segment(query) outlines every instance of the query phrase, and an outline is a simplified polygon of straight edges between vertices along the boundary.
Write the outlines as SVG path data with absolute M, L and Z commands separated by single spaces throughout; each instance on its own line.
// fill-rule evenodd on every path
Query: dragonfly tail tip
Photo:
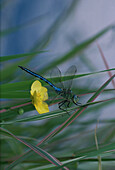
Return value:
M 18 65 L 18 68 L 19 66 L 22 70 L 23 68 L 23 67 Z

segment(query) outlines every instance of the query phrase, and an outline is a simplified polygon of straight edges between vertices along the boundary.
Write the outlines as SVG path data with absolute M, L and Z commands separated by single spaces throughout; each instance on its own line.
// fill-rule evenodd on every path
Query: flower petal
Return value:
M 43 87 L 39 81 L 37 80 L 35 81 L 34 81 L 31 87 L 31 92 L 30 90 L 33 105 L 34 105 L 39 114 L 40 114 L 44 113 L 49 112 L 48 104 L 44 102 L 44 101 L 48 99 L 48 97 L 47 88 Z
M 41 101 L 41 97 L 40 94 L 35 91 L 34 92 L 32 96 L 31 95 L 33 105 L 34 105 L 40 102 Z
M 44 102 L 39 102 L 34 105 L 39 114 L 45 113 L 49 112 L 48 104 Z
M 30 92 L 33 97 L 35 90 L 37 92 L 41 91 L 41 87 L 42 87 L 41 83 L 37 80 L 35 81 L 34 81 L 31 87 L 31 91 Z
M 41 89 L 40 94 L 43 101 L 47 100 L 48 98 L 47 88 L 42 86 Z

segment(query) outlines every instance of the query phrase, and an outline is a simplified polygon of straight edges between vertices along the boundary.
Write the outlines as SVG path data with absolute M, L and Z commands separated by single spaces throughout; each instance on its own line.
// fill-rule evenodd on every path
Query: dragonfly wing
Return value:
M 72 67 L 71 65 L 65 73 L 63 79 L 64 88 L 67 89 L 71 89 L 73 79 L 77 71 L 77 69 L 75 65 L 72 65 Z M 68 81 L 66 76 L 71 76 L 70 79 L 71 77 L 70 81 L 69 79 Z
M 62 81 L 61 71 L 60 71 L 58 67 L 55 67 L 55 68 L 51 70 L 50 77 L 53 84 L 57 87 L 63 89 L 64 87 Z
M 61 99 L 60 95 L 57 94 L 56 96 L 49 98 L 47 102 L 49 106 L 55 105 L 56 104 L 60 102 L 61 100 L 62 102 L 62 97 Z

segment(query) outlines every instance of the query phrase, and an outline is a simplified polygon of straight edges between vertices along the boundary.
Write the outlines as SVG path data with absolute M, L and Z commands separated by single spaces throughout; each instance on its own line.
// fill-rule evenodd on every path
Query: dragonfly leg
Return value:
M 59 105 L 59 109 L 67 112 L 68 115 L 69 113 L 68 114 L 67 109 L 68 108 L 64 109 L 61 107 L 66 103 L 67 103 L 67 107 L 69 107 L 70 101 L 66 100 L 62 101 L 57 105 Z
M 77 102 L 76 104 L 77 106 L 81 106 L 82 104 Z
M 66 110 L 61 107 L 65 104 L 66 100 L 63 101 L 61 101 L 58 105 L 60 110 L 61 110 L 65 111 Z
M 67 107 L 69 107 L 70 103 L 70 101 L 66 101 L 69 103 L 67 103 Z

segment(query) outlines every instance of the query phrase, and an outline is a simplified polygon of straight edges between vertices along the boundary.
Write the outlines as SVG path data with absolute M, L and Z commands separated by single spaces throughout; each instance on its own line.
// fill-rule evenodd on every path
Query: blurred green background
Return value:
M 24 145 L 7 133 L 2 130 L 6 129 L 17 136 L 34 145 L 38 143 L 57 127 L 67 120 L 69 117 L 66 113 L 62 115 L 56 104 L 50 107 L 50 112 L 43 115 L 39 115 L 31 103 L 30 92 L 29 93 L 32 82 L 37 79 L 20 70 L 19 65 L 24 66 L 46 77 L 48 77 L 51 70 L 56 66 L 58 66 L 63 74 L 70 65 L 76 65 L 78 77 L 74 78 L 73 89 L 74 93 L 80 96 L 80 103 L 85 104 L 88 100 L 109 78 L 108 72 L 99 72 L 108 69 L 99 50 L 98 44 L 99 45 L 104 55 L 109 68 L 112 69 L 111 74 L 113 74 L 115 69 L 115 49 L 114 51 L 115 43 L 114 21 L 115 11 L 115 1 L 111 1 L 103 0 L 98 2 L 89 0 L 85 1 L 81 0 L 46 0 L 1 0 L 0 4 L 1 16 L 1 32 L 0 36 L 1 42 L 1 114 L 1 142 L 1 169 L 8 167 L 11 163 L 24 154 L 29 148 Z M 46 143 L 43 148 L 49 153 L 54 156 L 62 162 L 65 161 L 92 153 L 91 158 L 83 159 L 67 164 L 68 169 L 89 170 L 93 169 L 95 170 L 99 169 L 98 165 L 99 161 L 97 156 L 101 155 L 101 164 L 104 170 L 115 169 L 115 156 L 113 151 L 115 148 L 114 141 L 115 143 L 115 91 L 114 82 L 108 85 L 106 89 L 99 96 L 95 101 L 102 101 L 101 103 L 90 106 L 71 124 L 60 133 Z M 33 153 L 25 158 L 20 159 L 11 169 L 29 169 L 33 170 L 38 169 L 51 169 L 48 161 L 33 152 Z M 97 133 L 97 137 L 100 150 L 101 153 L 95 154 L 96 149 L 95 132 L 95 128 L 98 123 Z M 107 99 L 111 99 L 112 100 L 102 102 Z M 43 81 L 42 85 L 46 85 Z M 88 75 L 87 73 L 92 73 Z

